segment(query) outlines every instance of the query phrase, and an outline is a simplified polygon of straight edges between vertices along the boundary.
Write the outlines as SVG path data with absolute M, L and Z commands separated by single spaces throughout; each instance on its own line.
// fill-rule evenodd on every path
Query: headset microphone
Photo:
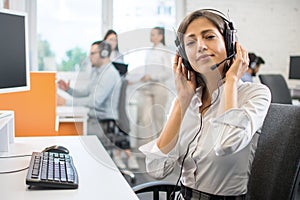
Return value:
M 211 70 L 215 70 L 217 68 L 224 62 L 227 60 L 230 60 L 234 55 L 235 57 L 235 53 L 231 55 L 220 62 L 211 66 L 210 68 Z

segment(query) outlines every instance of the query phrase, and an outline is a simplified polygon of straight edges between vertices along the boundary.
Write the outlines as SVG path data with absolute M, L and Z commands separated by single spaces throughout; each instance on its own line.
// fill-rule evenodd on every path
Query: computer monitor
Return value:
M 300 56 L 290 56 L 290 60 L 289 73 L 289 79 L 296 79 L 300 80 Z
M 27 14 L 22 12 L 13 11 L 4 9 L 0 9 L 0 93 L 16 92 L 30 90 L 30 77 L 29 66 L 28 43 Z

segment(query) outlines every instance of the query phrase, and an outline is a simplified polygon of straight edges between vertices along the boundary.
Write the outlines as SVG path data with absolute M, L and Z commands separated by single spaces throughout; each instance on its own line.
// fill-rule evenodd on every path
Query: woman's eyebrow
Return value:
M 210 32 L 214 32 L 214 30 L 212 29 L 208 29 L 201 31 L 201 33 L 199 34 L 204 35 Z M 191 33 L 189 34 L 185 34 L 185 38 L 192 38 L 196 37 L 196 34 L 195 33 Z
M 183 37 L 186 38 L 192 38 L 196 37 L 196 34 L 192 33 L 188 34 L 187 34 Z

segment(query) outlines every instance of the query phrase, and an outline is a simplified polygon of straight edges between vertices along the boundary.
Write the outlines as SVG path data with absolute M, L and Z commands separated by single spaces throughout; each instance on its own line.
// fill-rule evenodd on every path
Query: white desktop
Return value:
M 57 199 L 67 200 L 98 199 L 115 199 L 138 200 L 138 198 L 118 169 L 96 136 L 55 136 L 53 137 L 16 137 L 14 143 L 10 145 L 10 149 L 9 152 L 0 152 L 0 157 L 18 155 L 31 155 L 31 153 L 35 151 L 40 152 L 46 147 L 53 145 L 61 145 L 69 149 L 71 157 L 73 157 L 73 161 L 78 173 L 79 181 L 79 188 L 74 190 L 58 189 L 45 189 L 39 190 L 28 189 L 28 187 L 25 183 L 25 179 L 27 174 L 27 170 L 10 174 L 0 174 L 0 189 L 1 199 L 17 200 L 22 199 L 38 200 Z M 30 160 L 30 156 L 17 158 L 0 158 L 0 172 L 1 172 L 25 168 L 29 165 Z

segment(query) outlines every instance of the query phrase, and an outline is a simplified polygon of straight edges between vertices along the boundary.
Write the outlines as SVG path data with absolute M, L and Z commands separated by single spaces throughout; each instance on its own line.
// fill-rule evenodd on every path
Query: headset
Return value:
M 250 59 L 250 63 L 249 68 L 254 70 L 256 67 L 258 63 L 259 59 L 259 57 L 254 54 L 253 53 L 253 57 L 254 57 L 256 58 L 252 61 L 251 62 L 251 57 L 249 57 Z
M 252 62 L 251 63 L 249 66 L 249 68 L 254 69 L 256 68 L 258 60 L 258 58 L 257 58 Z
M 227 60 L 231 60 L 232 63 L 232 59 L 235 55 L 236 51 L 235 50 L 235 44 L 236 38 L 235 34 L 236 30 L 234 29 L 233 22 L 229 21 L 222 12 L 219 11 L 214 9 L 202 9 L 201 12 L 210 12 L 215 14 L 222 18 L 224 22 L 224 26 L 223 37 L 224 37 L 226 50 L 227 56 L 223 61 L 212 66 L 211 65 L 211 70 L 215 69 L 221 64 Z M 175 44 L 177 48 L 179 56 L 182 57 L 182 61 L 185 67 L 190 71 L 194 71 L 189 62 L 186 55 L 184 48 L 179 39 L 178 35 L 176 33 L 176 37 Z
M 110 56 L 111 52 L 111 47 L 109 43 L 105 41 L 103 41 L 99 44 L 98 48 L 99 46 L 99 51 L 101 59 L 102 58 L 106 58 Z

